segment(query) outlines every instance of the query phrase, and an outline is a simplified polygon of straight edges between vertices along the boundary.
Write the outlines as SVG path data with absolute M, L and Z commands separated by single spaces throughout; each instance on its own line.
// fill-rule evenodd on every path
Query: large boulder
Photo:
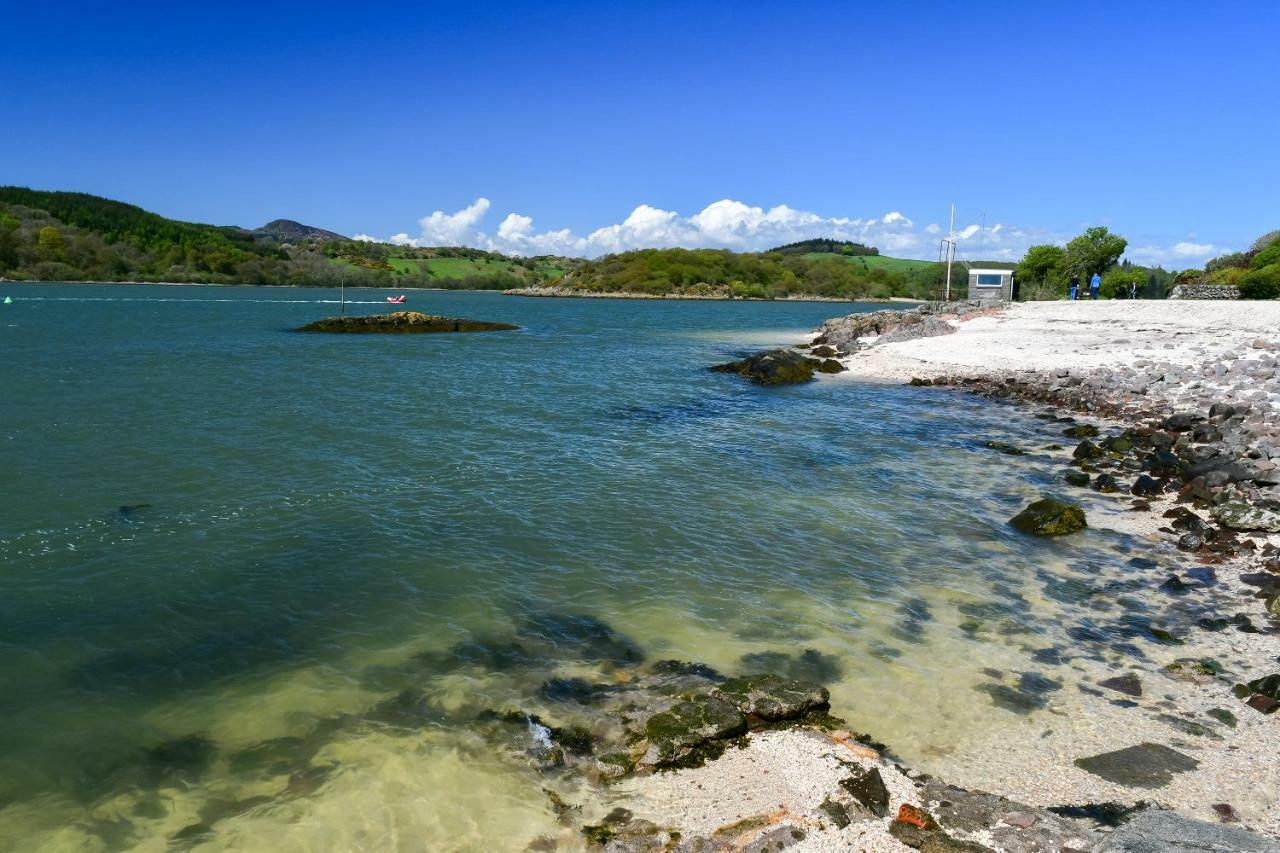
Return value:
M 663 767 L 701 763 L 703 752 L 709 743 L 747 734 L 747 719 L 734 703 L 715 695 L 700 695 L 677 703 L 667 710 L 651 716 L 644 724 L 644 737 L 648 745 L 641 762 L 652 767 Z
M 829 694 L 826 688 L 810 682 L 786 679 L 772 674 L 764 674 L 731 679 L 718 686 L 717 695 L 733 703 L 741 713 L 760 720 L 773 721 L 796 719 L 814 711 L 826 711 L 829 707 Z
M 711 370 L 717 372 L 735 373 L 749 379 L 754 383 L 766 386 L 807 382 L 814 378 L 814 370 L 821 362 L 789 349 L 777 349 L 749 356 L 741 360 L 713 366 Z
M 1010 521 L 1015 528 L 1024 534 L 1040 536 L 1059 536 L 1076 532 L 1087 527 L 1085 513 L 1080 507 L 1053 499 L 1045 498 L 1032 503 Z
M 518 330 L 518 326 L 502 323 L 443 317 L 408 311 L 401 311 L 378 315 L 329 318 L 312 322 L 300 327 L 297 331 L 340 333 L 432 333 Z

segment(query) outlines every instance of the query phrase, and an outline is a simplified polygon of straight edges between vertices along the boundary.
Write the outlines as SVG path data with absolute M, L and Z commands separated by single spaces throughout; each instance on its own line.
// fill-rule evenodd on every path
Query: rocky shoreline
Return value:
M 903 792 L 898 816 L 876 824 L 854 804 L 827 798 L 864 818 L 856 841 L 830 832 L 844 822 L 790 809 L 767 830 L 731 849 L 968 850 L 1280 850 L 1280 739 L 1276 737 L 1280 692 L 1280 403 L 1280 337 L 1228 342 L 1211 333 L 1178 345 L 1180 360 L 1139 353 L 1125 364 L 1050 370 L 919 362 L 888 354 L 896 344 L 908 344 L 917 358 L 934 337 L 952 336 L 971 321 L 1000 321 L 1000 312 L 978 304 L 926 305 L 911 311 L 851 315 L 825 322 L 809 344 L 752 358 L 791 366 L 818 350 L 862 378 L 901 380 L 905 360 L 911 385 L 969 392 L 1035 409 L 1038 418 L 1062 424 L 1062 443 L 1030 450 L 991 440 L 987 448 L 1013 456 L 1035 455 L 1060 468 L 1058 495 L 1081 489 L 1114 501 L 1112 527 L 1146 539 L 1150 552 L 1129 562 L 1149 579 L 1122 596 L 1120 621 L 1108 626 L 1100 613 L 1072 631 L 1080 641 L 1107 644 L 1127 636 L 1171 649 L 1163 665 L 1118 666 L 1126 655 L 1143 651 L 1131 645 L 1079 689 L 1116 708 L 1117 732 L 1043 732 L 1044 745 L 1059 755 L 1045 758 L 1023 744 L 995 743 L 977 751 L 950 779 L 999 791 L 1011 799 L 950 787 L 896 766 L 920 795 Z M 1084 513 L 1047 497 L 1012 521 L 1027 534 L 1058 535 L 1084 527 Z M 1005 686 L 993 669 L 992 701 L 1034 707 L 1035 685 Z M 1245 809 L 1214 794 L 1241 776 L 1257 796 Z M 817 773 L 822 758 L 793 743 L 788 757 Z M 1169 550 L 1197 567 L 1169 572 Z M 750 358 L 718 369 L 749 376 Z M 1122 348 L 1131 341 L 1104 330 L 1101 340 Z M 1036 512 L 1037 504 L 1051 505 L 1053 517 L 1045 527 Z M 881 374 L 874 366 L 892 359 L 900 372 Z M 1119 740 L 1115 748 L 1093 752 L 1090 746 Z M 809 381 L 811 374 L 779 381 Z

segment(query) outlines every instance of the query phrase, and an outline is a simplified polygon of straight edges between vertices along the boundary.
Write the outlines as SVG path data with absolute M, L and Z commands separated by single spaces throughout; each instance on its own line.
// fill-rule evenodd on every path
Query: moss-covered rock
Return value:
M 1062 501 L 1046 498 L 1034 502 L 1009 521 L 1016 529 L 1025 534 L 1039 536 L 1059 536 L 1076 532 L 1087 527 L 1085 512 L 1079 507 Z
M 329 318 L 313 322 L 300 327 L 297 331 L 340 333 L 436 333 L 517 330 L 518 326 L 502 323 L 452 318 L 407 311 L 379 315 Z
M 848 369 L 839 361 L 833 358 L 827 358 L 820 363 L 816 369 L 819 373 L 832 374 L 842 372 Z
M 767 385 L 794 384 L 813 380 L 815 369 L 821 362 L 788 349 L 777 349 L 753 355 L 741 360 L 714 366 L 710 370 L 717 372 L 735 373 L 749 379 L 756 384 Z
M 1088 460 L 1097 459 L 1105 456 L 1105 451 L 1086 438 L 1079 443 L 1073 452 L 1073 458 L 1080 460 Z
M 1063 435 L 1069 438 L 1092 438 L 1099 436 L 1099 431 L 1096 426 L 1085 424 L 1080 424 L 1068 428 L 1063 431 Z
M 725 740 L 747 734 L 747 719 L 734 703 L 716 695 L 703 695 L 680 701 L 670 708 L 649 718 L 644 725 L 644 737 L 649 745 L 641 762 L 655 767 L 688 766 L 700 764 L 712 742 Z M 721 747 L 712 747 L 715 755 L 722 751 Z
M 735 678 L 725 682 L 716 691 L 719 696 L 733 703 L 740 712 L 763 721 L 773 722 L 800 718 L 813 712 L 824 711 L 829 708 L 829 694 L 825 687 L 809 682 L 785 679 L 773 674 L 765 674 Z

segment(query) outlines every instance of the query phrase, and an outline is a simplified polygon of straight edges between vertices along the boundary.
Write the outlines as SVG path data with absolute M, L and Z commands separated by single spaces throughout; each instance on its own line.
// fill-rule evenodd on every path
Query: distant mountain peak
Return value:
M 286 219 L 276 219 L 256 229 L 254 233 L 265 235 L 279 242 L 286 243 L 296 243 L 310 239 L 319 241 L 340 240 L 346 240 L 350 238 L 334 232 Z

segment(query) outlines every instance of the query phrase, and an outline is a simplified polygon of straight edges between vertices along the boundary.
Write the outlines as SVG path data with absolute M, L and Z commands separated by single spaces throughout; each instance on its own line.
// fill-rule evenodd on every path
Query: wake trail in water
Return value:
M 270 303 L 293 304 L 341 304 L 341 300 L 323 299 L 314 300 L 304 299 L 283 299 L 185 298 L 123 297 L 24 297 L 14 298 L 14 302 L 31 301 L 103 302 L 172 302 L 209 303 Z M 390 304 L 384 301 L 370 300 L 366 301 L 350 300 L 345 304 L 361 305 Z

